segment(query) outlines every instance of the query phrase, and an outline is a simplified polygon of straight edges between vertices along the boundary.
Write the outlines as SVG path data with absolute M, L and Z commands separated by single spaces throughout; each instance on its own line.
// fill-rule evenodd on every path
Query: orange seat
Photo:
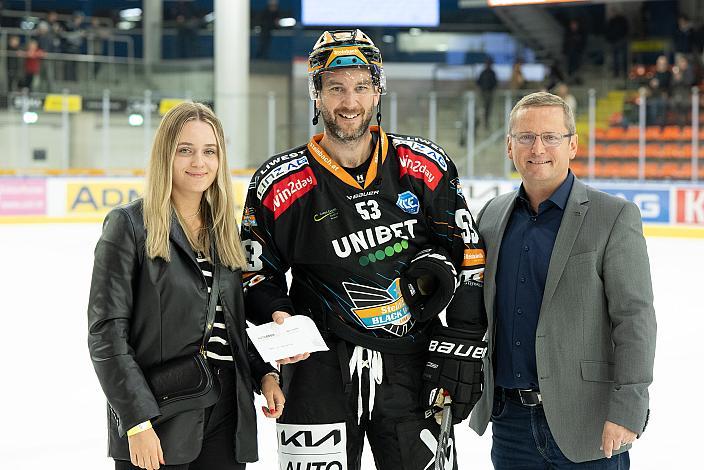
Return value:
M 660 128 L 656 126 L 648 126 L 646 129 L 646 141 L 660 140 L 661 136 Z
M 573 161 L 570 165 L 570 167 L 574 174 L 578 177 L 584 177 L 588 175 L 588 166 L 585 162 L 581 161 Z
M 637 140 L 639 137 L 639 128 L 635 126 L 632 126 L 627 129 L 626 134 L 626 139 L 631 140 Z
M 661 133 L 661 140 L 679 140 L 681 137 L 681 129 L 677 126 L 666 126 Z
M 646 158 L 657 158 L 661 156 L 662 152 L 662 148 L 660 144 L 647 144 L 645 150 L 645 151 Z
M 677 168 L 674 173 L 674 175 L 675 179 L 679 179 L 682 180 L 687 179 L 691 179 L 691 166 L 686 164 L 682 164 L 677 167 Z
M 679 165 L 676 163 L 671 162 L 667 162 L 662 165 L 660 169 L 661 170 L 661 174 L 663 178 L 672 178 L 674 179 Z
M 626 133 L 622 127 L 612 127 L 607 130 L 606 135 L 606 139 L 609 140 L 621 140 L 625 139 Z

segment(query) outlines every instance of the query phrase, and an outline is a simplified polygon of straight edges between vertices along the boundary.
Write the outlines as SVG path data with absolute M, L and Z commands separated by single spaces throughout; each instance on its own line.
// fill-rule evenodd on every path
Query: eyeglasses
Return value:
M 560 145 L 565 137 L 570 137 L 576 134 L 573 133 L 563 134 L 557 132 L 545 132 L 540 134 L 536 134 L 531 132 L 522 132 L 524 133 L 511 134 L 511 137 L 515 139 L 518 144 L 524 146 L 532 146 L 534 143 L 537 136 L 540 135 L 542 142 L 545 147 L 556 147 Z

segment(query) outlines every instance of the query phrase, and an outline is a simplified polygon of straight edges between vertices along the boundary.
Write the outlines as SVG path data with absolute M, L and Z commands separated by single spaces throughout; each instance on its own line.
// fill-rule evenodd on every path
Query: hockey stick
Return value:
M 451 400 L 450 396 L 445 392 L 441 424 L 437 442 L 437 447 L 435 455 L 435 461 L 434 470 L 445 470 L 446 460 L 447 462 L 446 450 L 452 428 L 452 423 Z

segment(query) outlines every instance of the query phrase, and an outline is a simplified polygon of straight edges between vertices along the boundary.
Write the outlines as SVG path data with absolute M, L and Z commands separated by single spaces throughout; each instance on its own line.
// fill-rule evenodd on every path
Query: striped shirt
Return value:
M 206 355 L 213 364 L 222 363 L 231 365 L 233 361 L 232 353 L 228 339 L 223 310 L 220 299 L 218 298 L 212 333 L 206 346 Z M 205 257 L 202 253 L 198 252 L 196 255 L 196 259 L 201 270 L 206 280 L 209 294 L 211 292 L 213 280 L 213 266 Z

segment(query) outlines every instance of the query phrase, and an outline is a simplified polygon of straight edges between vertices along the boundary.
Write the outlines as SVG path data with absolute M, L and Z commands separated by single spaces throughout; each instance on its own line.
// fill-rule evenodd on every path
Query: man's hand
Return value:
M 611 458 L 614 451 L 618 450 L 621 447 L 634 442 L 637 437 L 637 434 L 624 427 L 609 421 L 606 421 L 604 425 L 602 436 L 602 444 L 600 450 L 603 450 L 606 458 Z
M 128 437 L 130 456 L 131 463 L 135 466 L 148 470 L 156 470 L 160 468 L 160 464 L 165 465 L 163 453 L 159 439 L 154 430 L 151 428 Z
M 280 365 L 289 364 L 301 361 L 307 359 L 310 355 L 310 353 L 303 353 L 288 358 L 280 359 L 275 362 Z M 285 319 L 291 316 L 289 313 L 281 311 L 275 311 L 272 315 L 272 319 L 276 324 L 282 325 Z
M 270 375 L 265 375 L 262 380 L 261 387 L 262 393 L 267 402 L 267 407 L 262 407 L 262 411 L 266 417 L 276 419 L 280 417 L 283 411 L 284 405 L 286 400 L 282 391 L 276 379 Z

